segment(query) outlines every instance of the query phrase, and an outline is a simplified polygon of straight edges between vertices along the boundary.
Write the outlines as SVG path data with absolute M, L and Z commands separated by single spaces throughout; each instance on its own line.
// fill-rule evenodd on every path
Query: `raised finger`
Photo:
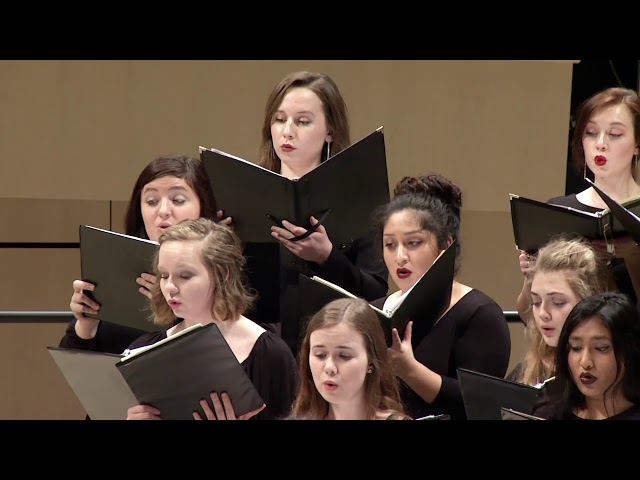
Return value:
M 404 336 L 404 340 L 410 342 L 412 337 L 412 332 L 413 322 L 411 321 L 410 320 L 405 328 Z
M 272 234 L 275 238 L 282 239 L 287 239 L 291 238 L 295 235 L 294 234 L 285 229 L 280 227 L 272 226 L 271 229 Z
M 217 393 L 213 391 L 210 395 L 214 409 L 215 414 L 217 419 L 225 419 L 225 415 L 224 408 Z
M 326 231 L 324 227 L 324 225 L 319 225 L 321 226 L 318 226 L 314 233 L 318 232 L 326 235 Z M 318 223 L 318 220 L 313 216 L 310 217 L 311 221 L 311 225 L 314 225 Z
M 155 275 L 147 273 L 143 273 L 139 276 L 143 279 L 150 285 L 153 285 L 157 283 L 157 278 Z
M 391 332 L 392 340 L 392 347 L 399 347 L 401 343 L 401 340 L 397 329 L 395 328 L 393 328 Z
M 149 289 L 151 288 L 153 284 L 141 276 L 136 278 L 136 283 L 142 287 Z
M 286 220 L 282 220 L 282 225 L 288 230 L 295 233 L 295 235 L 299 235 L 304 233 L 307 231 L 304 228 L 294 224 Z
M 208 402 L 206 399 L 202 399 L 199 403 L 205 415 L 208 420 L 215 420 L 217 419 Z
M 222 393 L 221 395 L 227 420 L 236 420 L 236 416 L 232 403 L 228 394 L 226 393 Z
M 80 280 L 76 280 L 72 283 L 74 292 L 78 293 L 82 293 L 83 290 L 87 290 L 92 291 L 95 289 L 95 286 L 91 283 Z
M 152 294 L 148 289 L 144 287 L 140 287 L 139 289 L 139 293 L 140 293 L 146 297 L 151 300 L 153 299 L 153 295 Z

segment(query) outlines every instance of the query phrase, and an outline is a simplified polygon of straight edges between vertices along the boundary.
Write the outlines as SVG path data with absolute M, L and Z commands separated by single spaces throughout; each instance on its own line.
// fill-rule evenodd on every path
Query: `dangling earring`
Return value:
M 583 179 L 585 179 L 586 181 L 587 177 L 587 167 L 586 158 L 584 162 L 584 166 Z
M 325 161 L 329 159 L 330 153 L 330 144 L 331 142 L 329 140 L 325 143 L 327 143 L 327 150 L 326 157 Z

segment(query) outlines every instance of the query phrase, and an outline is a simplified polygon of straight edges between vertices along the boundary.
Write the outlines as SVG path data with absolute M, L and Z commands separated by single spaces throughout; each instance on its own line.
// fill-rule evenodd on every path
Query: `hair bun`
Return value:
M 399 181 L 394 189 L 394 196 L 408 194 L 431 195 L 436 197 L 457 210 L 461 209 L 462 203 L 462 194 L 459 188 L 444 176 L 436 174 L 424 175 L 426 176 L 414 177 L 406 176 Z

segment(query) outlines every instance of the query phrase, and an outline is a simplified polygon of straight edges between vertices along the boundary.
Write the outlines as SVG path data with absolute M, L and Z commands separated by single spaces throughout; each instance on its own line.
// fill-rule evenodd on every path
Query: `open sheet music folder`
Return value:
M 95 420 L 126 420 L 128 408 L 139 404 L 128 385 L 115 366 L 123 357 L 123 355 L 85 350 L 68 349 L 50 346 L 46 348 L 53 359 L 90 419 Z
M 517 249 L 533 253 L 557 235 L 562 235 L 566 237 L 579 236 L 589 239 L 608 240 L 615 236 L 619 236 L 625 233 L 621 225 L 613 222 L 613 218 L 609 209 L 594 213 L 578 210 L 574 208 L 542 202 L 512 194 L 510 194 L 510 207 L 515 244 Z M 626 201 L 625 205 L 632 210 L 640 209 L 640 197 Z
M 119 355 L 90 351 L 47 347 L 70 386 L 91 418 L 102 419 L 125 419 L 128 408 L 140 404 L 152 405 L 161 411 L 160 417 L 165 420 L 193 420 L 193 412 L 197 411 L 205 418 L 199 402 L 204 398 L 211 406 L 210 392 L 227 393 L 231 399 L 236 415 L 240 416 L 258 408 L 264 403 L 252 382 L 232 351 L 215 323 L 195 325 L 153 344 L 135 349 L 126 354 Z
M 614 218 L 613 225 L 614 230 L 623 230 L 633 238 L 636 243 L 640 245 L 640 217 L 635 213 L 618 202 L 601 189 L 594 184 L 590 179 L 586 179 L 596 191 L 607 205 Z M 619 222 L 620 226 L 615 225 Z M 628 205 L 628 202 L 622 202 Z
M 200 147 L 200 154 L 219 205 L 227 215 L 233 218 L 234 229 L 243 242 L 279 242 L 271 236 L 270 227 L 285 220 L 307 229 L 311 228 L 310 215 L 321 221 L 334 244 L 348 244 L 368 233 L 371 228 L 371 213 L 376 207 L 390 201 L 384 135 L 381 127 L 323 162 L 313 170 L 296 180 L 291 179 L 246 160 L 219 150 Z
M 457 374 L 466 413 L 468 420 L 502 420 L 501 408 L 509 408 L 524 413 L 531 414 L 541 396 L 545 384 L 535 387 L 523 383 L 515 382 L 467 369 L 457 368 Z
M 89 317 L 145 331 L 157 331 L 158 327 L 149 320 L 150 311 L 148 298 L 141 294 L 136 279 L 142 273 L 153 273 L 153 259 L 158 247 L 157 242 L 86 225 L 80 225 L 79 230 L 80 240 L 81 274 L 83 280 L 96 285 L 95 291 L 85 291 L 85 294 L 101 305 L 98 314 L 85 314 Z
M 141 404 L 148 404 L 160 409 L 162 418 L 166 420 L 175 419 L 191 420 L 193 411 L 198 411 L 204 419 L 204 414 L 199 404 L 200 399 L 206 399 L 211 407 L 210 392 L 220 393 L 226 392 L 231 399 L 236 415 L 240 416 L 260 407 L 264 402 L 214 322 L 204 325 L 195 325 L 186 330 L 150 346 L 134 351 L 115 365 Z
M 415 348 L 447 309 L 450 303 L 455 267 L 455 240 L 447 249 L 442 251 L 433 264 L 414 285 L 401 296 L 388 311 L 384 311 L 370 304 L 377 315 L 383 329 L 387 342 L 387 346 L 391 346 L 391 332 L 393 328 L 397 329 L 401 338 L 409 321 L 413 321 L 412 336 L 412 343 Z M 307 320 L 329 302 L 336 299 L 357 296 L 340 287 L 319 277 L 306 277 L 300 273 L 300 300 L 301 318 Z

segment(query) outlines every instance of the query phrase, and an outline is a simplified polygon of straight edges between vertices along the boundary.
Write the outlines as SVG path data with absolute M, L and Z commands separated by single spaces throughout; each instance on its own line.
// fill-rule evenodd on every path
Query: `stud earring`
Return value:
M 367 370 L 368 375 L 369 374 L 373 372 L 373 368 L 371 367 L 370 366 Z

